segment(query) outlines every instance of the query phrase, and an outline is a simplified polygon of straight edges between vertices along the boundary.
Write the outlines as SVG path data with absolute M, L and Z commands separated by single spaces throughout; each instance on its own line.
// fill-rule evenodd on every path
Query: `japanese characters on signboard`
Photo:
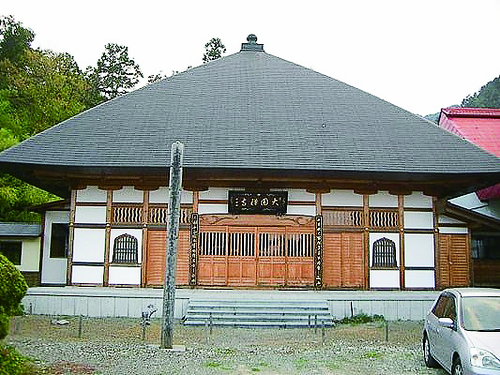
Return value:
M 262 192 L 262 193 L 238 191 L 229 191 L 229 214 L 265 214 L 284 215 L 287 211 L 288 196 L 286 191 L 272 192 Z

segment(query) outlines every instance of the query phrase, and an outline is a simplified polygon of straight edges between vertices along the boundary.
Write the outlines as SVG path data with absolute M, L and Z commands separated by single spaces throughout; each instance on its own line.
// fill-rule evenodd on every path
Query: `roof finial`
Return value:
M 247 38 L 247 43 L 242 43 L 241 51 L 250 51 L 263 52 L 263 44 L 257 44 L 257 36 L 254 34 L 249 34 Z
M 249 34 L 247 38 L 248 43 L 251 44 L 256 44 L 257 40 L 257 36 L 254 34 Z

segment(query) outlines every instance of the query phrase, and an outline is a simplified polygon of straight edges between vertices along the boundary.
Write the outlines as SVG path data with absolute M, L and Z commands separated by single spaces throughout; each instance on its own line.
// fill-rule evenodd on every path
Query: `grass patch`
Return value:
M 336 320 L 335 323 L 340 324 L 345 324 L 356 325 L 375 322 L 385 322 L 385 320 L 384 316 L 375 314 L 376 315 L 369 315 L 363 313 L 359 314 L 358 314 L 351 317 L 346 317 L 340 320 Z
M 382 358 L 383 354 L 377 351 L 371 351 L 364 353 L 362 356 L 362 358 L 367 359 L 378 359 Z

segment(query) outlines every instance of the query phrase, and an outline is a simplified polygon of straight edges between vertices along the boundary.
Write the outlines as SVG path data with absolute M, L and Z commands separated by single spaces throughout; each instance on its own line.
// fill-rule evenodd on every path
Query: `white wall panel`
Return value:
M 111 229 L 110 236 L 110 262 L 111 262 L 113 258 L 114 244 L 115 239 L 119 236 L 126 233 L 133 236 L 137 239 L 138 243 L 138 263 L 141 263 L 142 259 L 142 230 L 140 229 Z
M 393 208 L 397 208 L 398 206 L 398 196 L 396 195 L 392 195 L 387 192 L 378 192 L 377 194 L 371 195 L 369 197 L 369 206 L 372 207 L 379 207 L 386 208 L 388 207 Z
M 104 262 L 105 235 L 105 229 L 74 228 L 74 235 L 73 260 L 75 262 Z
M 109 269 L 109 284 L 126 285 L 140 285 L 141 279 L 141 267 L 125 267 L 113 266 L 111 265 Z
M 406 211 L 408 212 L 404 212 L 404 229 L 433 229 L 434 225 L 433 212 L 410 212 Z
M 404 207 L 407 208 L 432 208 L 433 206 L 432 201 L 432 197 L 430 196 L 425 195 L 421 192 L 414 192 L 410 195 L 404 196 Z
M 400 244 L 399 233 L 377 233 L 379 232 L 374 233 L 372 232 L 369 237 L 370 239 L 370 268 L 373 264 L 373 246 L 374 242 L 384 237 L 389 239 L 395 243 L 396 253 L 396 258 L 398 268 L 400 265 Z
M 228 193 L 229 189 L 225 188 L 211 187 L 207 190 L 199 192 L 199 199 L 206 200 L 227 200 L 228 198 Z M 230 189 L 233 190 L 239 190 L 237 189 Z
M 169 200 L 169 189 L 166 187 L 160 187 L 159 189 L 150 191 L 149 194 L 149 202 L 156 204 L 167 204 Z M 191 204 L 193 201 L 193 194 L 191 191 L 181 190 L 181 204 Z
M 370 270 L 370 288 L 400 288 L 400 283 L 399 270 Z
M 435 275 L 433 270 L 405 270 L 405 288 L 429 288 L 431 289 L 435 288 Z
M 74 283 L 102 284 L 103 280 L 103 276 L 104 266 L 82 266 L 76 265 L 72 267 L 72 271 L 71 282 Z
M 208 204 L 202 203 L 204 204 L 199 204 L 198 213 L 201 214 L 227 214 L 228 212 L 228 205 L 226 204 Z
M 465 227 L 440 227 L 439 229 L 439 233 L 444 234 L 468 234 L 468 229 Z
M 434 235 L 423 233 L 421 234 L 404 234 L 405 256 L 405 267 L 434 267 L 435 252 L 434 251 Z
M 316 214 L 316 209 L 315 205 L 310 206 L 308 205 L 290 205 L 290 203 L 287 207 L 287 215 L 298 215 L 315 216 Z
M 75 213 L 75 223 L 82 224 L 106 224 L 106 206 L 76 206 Z
M 131 186 L 126 186 L 119 190 L 113 191 L 113 203 L 143 203 L 143 191 L 137 190 Z
M 334 190 L 326 194 L 322 194 L 322 206 L 338 206 L 359 207 L 363 207 L 363 196 L 355 193 L 351 190 Z
M 90 186 L 85 189 L 77 191 L 76 200 L 76 202 L 84 202 L 101 203 L 105 203 L 106 201 L 106 191 L 100 189 L 99 190 L 97 186 Z
M 315 195 L 316 194 L 307 192 L 305 189 L 292 189 L 288 190 L 288 201 L 298 201 L 315 202 Z
M 50 258 L 50 250 L 52 227 L 52 223 L 69 224 L 69 211 L 48 211 L 45 216 L 44 241 L 42 260 L 41 283 L 46 284 L 66 284 L 67 258 Z
M 40 251 L 40 238 L 34 238 L 30 239 L 22 239 L 21 264 L 17 268 L 22 271 L 30 271 L 34 272 L 39 271 Z

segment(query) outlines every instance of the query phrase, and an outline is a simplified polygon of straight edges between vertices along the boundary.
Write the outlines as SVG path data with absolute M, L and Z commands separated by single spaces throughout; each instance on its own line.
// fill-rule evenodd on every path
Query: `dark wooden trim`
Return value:
M 200 204 L 228 204 L 228 200 L 217 200 L 203 199 L 199 199 L 198 202 Z
M 143 263 L 116 263 L 110 262 L 109 265 L 110 268 L 124 267 L 129 268 L 141 268 L 141 264 Z
M 439 247 L 440 241 L 440 237 L 438 226 L 439 226 L 438 222 L 437 205 L 437 198 L 433 197 L 432 202 L 434 229 L 434 259 L 435 273 L 434 275 L 435 279 L 434 284 L 436 289 L 438 289 L 440 285 L 440 269 L 439 254 L 440 250 Z
M 324 233 L 341 233 L 345 232 L 352 233 L 360 233 L 365 231 L 365 229 L 361 227 L 348 227 L 342 226 L 344 227 L 338 226 L 324 226 Z
M 322 208 L 324 210 L 330 210 L 334 211 L 337 210 L 346 210 L 359 211 L 363 211 L 364 207 L 365 206 L 333 206 L 323 205 Z
M 67 270 L 66 274 L 67 278 L 66 285 L 72 285 L 71 281 L 72 277 L 72 263 L 74 244 L 75 215 L 76 207 L 76 200 L 77 190 L 71 190 L 70 204 L 69 227 L 68 250 L 67 266 Z
M 316 205 L 316 201 L 315 200 L 313 201 L 288 201 L 288 205 L 297 206 L 314 206 Z
M 407 207 L 403 209 L 405 210 L 403 211 L 408 212 L 423 212 L 421 213 L 430 212 L 434 212 L 434 209 L 432 208 L 419 208 L 411 207 Z
M 79 224 L 74 224 L 74 228 L 78 228 L 97 229 L 104 229 L 106 228 L 106 224 L 104 223 L 100 224 L 94 223 L 77 223 Z
M 408 266 L 410 267 L 405 267 L 405 270 L 412 271 L 435 271 L 436 267 L 434 266 L 430 267 L 432 266 L 427 267 L 423 266 Z
M 109 280 L 109 269 L 110 245 L 111 229 L 112 213 L 112 209 L 113 191 L 109 189 L 106 194 L 107 198 L 106 215 L 105 242 L 104 253 L 104 261 L 103 284 L 104 286 L 108 286 Z
M 398 195 L 398 216 L 399 221 L 398 225 L 400 234 L 399 233 L 400 245 L 400 266 L 399 264 L 400 272 L 400 290 L 406 290 L 405 283 L 405 243 L 404 236 L 406 232 L 404 228 L 404 195 Z
M 45 232 L 46 224 L 45 226 L 46 218 L 46 213 L 44 210 L 41 214 L 41 227 L 40 244 L 39 249 L 40 247 L 39 260 L 39 266 L 38 271 L 40 275 L 40 281 L 39 285 L 41 285 L 42 274 L 43 270 L 43 257 L 45 249 Z M 68 251 L 69 249 L 69 233 L 68 234 Z M 69 232 L 69 228 L 68 231 Z
M 95 207 L 93 206 L 102 207 L 106 207 L 107 205 L 107 203 L 105 202 L 75 202 L 75 205 L 78 207 L 84 207 L 88 206 Z
M 146 259 L 148 258 L 147 254 L 148 246 L 148 231 L 147 224 L 149 220 L 149 200 L 150 194 L 149 190 L 144 190 L 143 195 L 143 217 L 142 240 L 141 263 L 141 287 L 145 287 L 147 283 L 147 274 L 148 268 Z
M 405 229 L 404 232 L 408 234 L 434 234 L 434 230 L 432 229 Z
M 94 262 L 76 261 L 78 262 L 73 262 L 73 266 L 101 266 L 99 267 L 105 266 L 105 263 L 103 262 Z
M 369 205 L 369 194 L 364 194 L 363 197 L 363 221 L 364 225 L 363 236 L 363 250 L 364 252 L 363 259 L 364 267 L 363 265 L 364 273 L 364 289 L 370 289 L 370 240 L 369 217 L 370 208 Z
M 465 223 L 459 223 L 455 224 L 451 223 L 441 223 L 443 224 L 438 223 L 437 225 L 440 229 L 441 227 L 444 228 L 448 227 L 451 228 L 468 228 L 468 225 Z

